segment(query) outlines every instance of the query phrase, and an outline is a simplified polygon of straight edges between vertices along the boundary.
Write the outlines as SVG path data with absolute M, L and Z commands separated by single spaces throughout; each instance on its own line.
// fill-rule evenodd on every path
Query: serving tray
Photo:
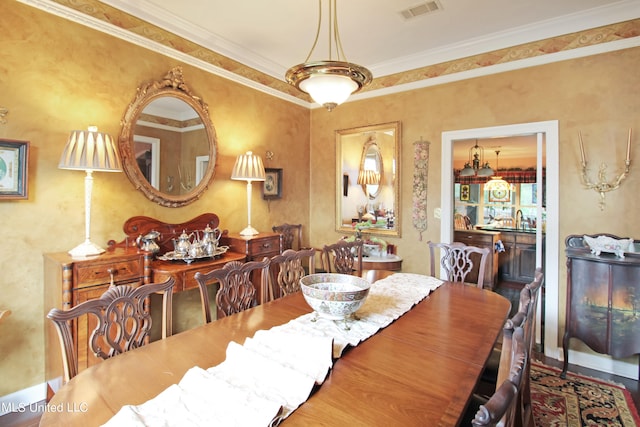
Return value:
M 184 262 L 189 264 L 195 261 L 216 258 L 227 252 L 229 248 L 228 246 L 218 246 L 213 255 L 204 255 L 196 257 L 193 257 L 189 255 L 185 255 L 177 254 L 173 251 L 168 252 L 163 255 L 157 257 L 157 259 L 165 261 L 171 261 Z

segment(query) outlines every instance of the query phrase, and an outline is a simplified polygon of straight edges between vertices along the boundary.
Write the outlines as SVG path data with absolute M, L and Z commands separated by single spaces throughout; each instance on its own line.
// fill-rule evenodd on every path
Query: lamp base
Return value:
M 80 257 L 86 257 L 98 255 L 106 251 L 93 243 L 89 240 L 86 241 L 79 245 L 74 248 L 68 252 L 71 256 L 75 258 Z
M 259 234 L 259 232 L 254 228 L 250 225 L 249 225 L 244 229 L 239 233 L 239 234 L 243 236 L 250 236 Z

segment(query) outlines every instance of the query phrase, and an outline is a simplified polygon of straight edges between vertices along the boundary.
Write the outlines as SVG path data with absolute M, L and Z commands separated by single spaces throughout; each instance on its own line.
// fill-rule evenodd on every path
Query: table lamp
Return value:
M 73 257 L 84 257 L 101 254 L 105 250 L 90 241 L 91 196 L 93 183 L 92 173 L 96 171 L 111 172 L 117 172 L 122 170 L 118 153 L 113 140 L 110 135 L 98 131 L 96 126 L 90 126 L 87 132 L 78 130 L 72 131 L 60 159 L 58 167 L 62 169 L 82 170 L 86 171 L 85 184 L 85 241 L 68 252 Z
M 249 236 L 260 234 L 257 230 L 251 226 L 251 212 L 252 182 L 255 181 L 265 181 L 265 171 L 262 160 L 259 156 L 255 155 L 250 151 L 248 151 L 243 155 L 238 156 L 232 172 L 231 179 L 236 180 L 247 180 L 247 209 L 248 223 L 247 227 L 240 232 L 240 235 Z
M 369 211 L 370 196 L 369 185 L 379 185 L 380 181 L 380 174 L 373 170 L 360 170 L 357 181 L 357 183 L 365 187 L 366 201 L 367 211 Z

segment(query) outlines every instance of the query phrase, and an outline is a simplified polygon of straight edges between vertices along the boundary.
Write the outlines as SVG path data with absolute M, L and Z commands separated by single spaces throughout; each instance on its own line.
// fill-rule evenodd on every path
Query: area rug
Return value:
M 560 370 L 534 361 L 531 366 L 531 394 L 533 409 L 533 415 L 536 427 L 585 426 L 621 426 L 625 427 L 640 426 L 640 418 L 631 396 L 624 386 L 617 384 L 568 372 L 566 380 L 559 377 Z

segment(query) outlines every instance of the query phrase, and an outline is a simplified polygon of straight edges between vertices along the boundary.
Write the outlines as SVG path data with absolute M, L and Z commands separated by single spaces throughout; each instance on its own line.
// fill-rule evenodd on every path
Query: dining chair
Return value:
M 455 213 L 454 216 L 454 229 L 459 230 L 469 230 L 473 228 L 471 224 L 471 220 L 470 219 L 467 215 L 463 215 L 459 213 Z
M 272 231 L 278 233 L 282 234 L 283 250 L 291 249 L 298 250 L 302 248 L 302 224 L 293 224 L 283 223 L 285 224 L 277 225 L 272 227 Z
M 430 268 L 432 276 L 437 277 L 436 264 L 436 249 L 440 249 L 440 265 L 444 270 L 446 274 L 446 280 L 454 282 L 465 283 L 470 283 L 467 279 L 471 272 L 474 271 L 477 263 L 477 280 L 475 284 L 478 288 L 483 288 L 486 267 L 488 262 L 490 252 L 490 248 L 481 248 L 464 244 L 459 242 L 447 243 L 441 243 L 428 241 L 430 252 Z
M 524 374 L 528 367 L 530 361 L 525 341 L 523 328 L 517 327 L 509 338 L 505 337 L 503 348 L 503 352 L 509 354 L 500 368 L 501 372 L 498 378 L 504 378 L 495 392 L 486 402 L 480 404 L 471 423 L 475 427 L 497 426 L 512 427 L 519 426 L 520 422 L 517 417 L 519 401 L 519 397 L 523 387 Z M 474 401 L 470 406 L 471 411 L 475 408 Z
M 359 240 L 347 241 L 342 239 L 335 243 L 330 245 L 324 245 L 322 252 L 322 264 L 325 271 L 330 273 L 333 272 L 344 274 L 352 274 L 361 275 L 363 268 L 362 260 L 363 254 L 363 241 Z
M 536 340 L 537 307 L 540 293 L 544 282 L 544 274 L 539 266 L 535 271 L 533 281 L 524 287 L 529 290 L 531 300 L 527 312 L 527 317 L 524 325 L 525 335 L 525 344 L 530 355 L 533 354 Z M 532 401 L 530 390 L 530 363 L 524 373 L 523 385 L 520 399 L 521 401 L 519 408 L 521 411 L 520 417 L 524 426 L 533 425 Z
M 544 281 L 544 275 L 541 268 L 536 268 L 534 280 L 523 287 L 520 296 L 519 309 L 516 315 L 504 324 L 503 337 L 511 334 L 516 326 L 524 329 L 524 341 L 528 355 L 532 355 L 534 351 L 537 306 L 538 296 Z M 499 374 L 499 368 L 505 355 L 502 351 L 502 346 L 496 346 L 486 364 L 478 388 L 484 392 L 479 394 L 487 394 L 486 391 L 496 387 L 500 383 Z M 519 399 L 517 418 L 520 425 L 526 426 L 533 425 L 532 403 L 530 392 L 530 362 L 523 373 L 523 383 Z
M 270 300 L 299 291 L 300 289 L 300 279 L 306 275 L 315 273 L 315 248 L 297 250 L 287 249 L 282 254 L 271 257 L 269 268 L 269 278 L 270 284 L 269 288 L 270 294 Z
M 63 310 L 56 308 L 51 309 L 47 316 L 54 324 L 58 334 L 62 355 L 65 383 L 78 374 L 78 354 L 74 345 L 73 336 L 75 328 L 73 324 L 79 317 L 86 315 L 92 315 L 98 323 L 92 330 L 89 340 L 89 347 L 96 357 L 106 359 L 142 346 L 148 341 L 148 337 L 151 330 L 152 320 L 149 310 L 147 299 L 151 294 L 162 293 L 163 298 L 162 319 L 162 339 L 172 334 L 172 299 L 174 282 L 174 278 L 169 278 L 166 282 L 146 284 L 135 287 L 130 285 L 112 285 L 99 298 L 83 302 L 68 310 Z
M 212 320 L 207 284 L 218 282 L 219 286 L 216 296 L 217 318 L 229 316 L 257 305 L 256 290 L 252 281 L 252 273 L 257 272 L 261 273 L 261 289 L 262 295 L 268 295 L 268 281 L 270 258 L 264 257 L 262 261 L 254 261 L 246 262 L 232 261 L 227 263 L 221 268 L 206 273 L 196 272 L 195 277 L 199 287 L 201 299 L 204 322 L 209 324 Z

